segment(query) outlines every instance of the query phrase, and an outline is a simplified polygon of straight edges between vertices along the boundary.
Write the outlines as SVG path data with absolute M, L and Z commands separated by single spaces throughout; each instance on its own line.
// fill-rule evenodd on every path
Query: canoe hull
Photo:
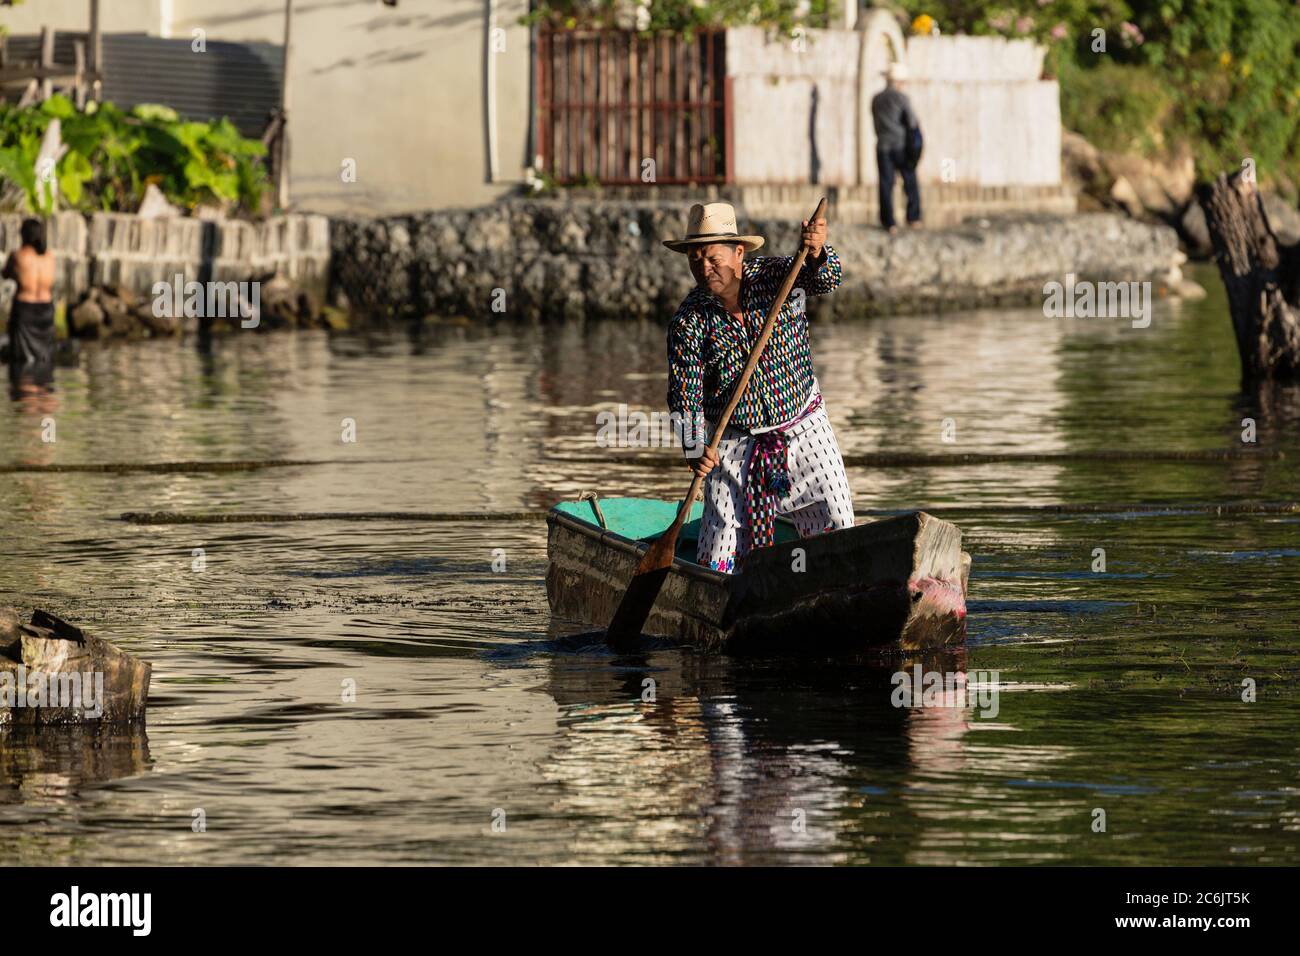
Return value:
M 965 594 L 970 558 L 961 551 L 961 532 L 953 525 L 920 511 L 758 550 L 748 557 L 741 572 L 726 576 L 678 558 L 668 572 L 644 632 L 708 650 L 827 652 L 881 647 L 914 650 L 959 644 L 965 640 Z M 554 510 L 548 518 L 548 597 L 553 614 L 603 628 L 610 621 L 646 546 Z

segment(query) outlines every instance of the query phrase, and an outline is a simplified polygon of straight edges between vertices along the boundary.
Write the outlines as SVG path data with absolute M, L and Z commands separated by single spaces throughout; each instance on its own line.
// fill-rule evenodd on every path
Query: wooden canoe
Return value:
M 787 519 L 778 519 L 776 545 L 753 552 L 736 574 L 719 573 L 694 562 L 702 503 L 697 503 L 681 536 L 677 553 L 644 632 L 708 650 L 820 652 L 880 648 L 912 651 L 963 643 L 970 557 L 961 550 L 961 532 L 955 525 L 917 511 L 803 539 Z M 647 544 L 671 523 L 677 503 L 649 499 L 613 498 L 560 503 L 549 511 L 547 592 L 551 610 L 557 616 L 600 627 L 608 625 Z

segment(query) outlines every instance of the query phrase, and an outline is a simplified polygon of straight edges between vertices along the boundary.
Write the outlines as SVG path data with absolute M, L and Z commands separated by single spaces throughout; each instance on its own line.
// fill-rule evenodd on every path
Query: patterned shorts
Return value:
M 854 523 L 852 500 L 841 454 L 824 406 L 788 429 L 790 493 L 778 501 L 778 514 L 791 517 L 801 537 L 851 527 Z M 728 427 L 718 448 L 719 462 L 707 476 L 704 487 L 704 509 L 697 549 L 697 563 L 725 572 L 735 571 L 735 561 L 745 553 L 747 544 L 743 526 L 745 474 L 752 440 L 747 432 Z

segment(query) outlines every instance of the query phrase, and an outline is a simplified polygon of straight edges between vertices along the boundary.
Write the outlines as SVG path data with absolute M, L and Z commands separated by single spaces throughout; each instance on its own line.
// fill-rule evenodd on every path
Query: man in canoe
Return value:
M 852 498 L 842 460 L 812 366 L 804 296 L 828 294 L 842 283 L 839 257 L 827 243 L 826 219 L 802 222 L 802 243 L 808 254 L 791 293 L 781 309 L 771 338 L 713 457 L 707 453 L 705 423 L 711 428 L 720 418 L 794 257 L 745 257 L 763 245 L 763 237 L 738 234 L 733 206 L 719 202 L 691 206 L 685 237 L 663 243 L 671 250 L 685 254 L 696 284 L 675 313 L 668 330 L 669 409 L 681 419 L 688 466 L 705 477 L 703 518 L 697 548 L 698 563 L 730 574 L 748 551 L 774 543 L 774 518 L 789 515 L 802 537 L 853 526 Z

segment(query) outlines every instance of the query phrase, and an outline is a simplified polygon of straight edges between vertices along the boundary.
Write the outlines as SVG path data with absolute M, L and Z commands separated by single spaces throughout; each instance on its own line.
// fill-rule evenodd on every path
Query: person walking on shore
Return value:
M 907 204 L 906 213 L 908 225 L 916 229 L 921 223 L 921 203 L 916 171 L 916 154 L 909 155 L 909 138 L 919 139 L 919 123 L 908 99 L 899 86 L 907 78 L 904 64 L 893 62 L 885 72 L 887 86 L 872 99 L 871 108 L 876 137 L 879 190 L 879 210 L 881 225 L 892 235 L 897 233 L 893 207 L 893 188 L 896 174 L 902 175 Z
M 16 281 L 17 289 L 11 308 L 8 325 L 10 378 L 14 393 L 20 392 L 26 384 L 45 387 L 52 383 L 55 348 L 53 294 L 55 278 L 55 258 L 47 248 L 45 226 L 39 219 L 28 218 L 21 225 L 21 246 L 8 258 L 0 277 Z
M 854 526 L 852 500 L 844 465 L 812 367 L 805 296 L 828 294 L 842 283 L 841 259 L 826 242 L 826 219 L 802 223 L 801 239 L 808 253 L 791 294 L 778 314 L 774 330 L 714 456 L 707 453 L 707 433 L 721 417 L 792 262 L 792 256 L 745 258 L 765 242 L 760 236 L 738 234 L 733 206 L 719 202 L 690 207 L 686 236 L 663 244 L 685 255 L 696 285 L 677 309 L 668 329 L 669 410 L 680 417 L 688 466 L 705 477 L 703 516 L 697 546 L 698 563 L 725 573 L 735 572 L 737 561 L 753 549 L 773 544 L 776 515 L 790 515 L 801 537 Z

